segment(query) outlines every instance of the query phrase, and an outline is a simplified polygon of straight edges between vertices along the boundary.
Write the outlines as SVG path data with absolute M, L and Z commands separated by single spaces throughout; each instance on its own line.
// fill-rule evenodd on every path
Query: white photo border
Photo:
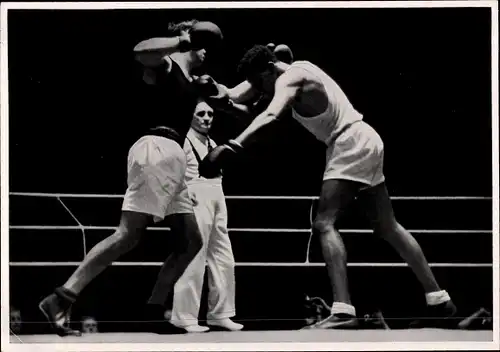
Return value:
M 1 311 L 1 325 L 2 351 L 167 351 L 255 351 L 259 350 L 274 351 L 283 351 L 300 350 L 306 351 L 343 350 L 357 351 L 366 350 L 388 351 L 401 350 L 498 350 L 500 346 L 499 316 L 500 318 L 499 295 L 500 291 L 499 280 L 500 273 L 499 246 L 499 157 L 498 84 L 498 6 L 496 1 L 479 1 L 338 1 L 322 2 L 318 1 L 302 2 L 84 2 L 49 2 L 45 3 L 29 2 L 5 2 L 1 4 L 1 14 L 0 21 L 1 27 L 0 66 L 1 70 L 0 103 L 1 122 L 0 127 L 1 177 Z M 136 9 L 147 9 L 252 8 L 426 8 L 429 7 L 484 7 L 491 8 L 492 20 L 491 36 L 492 64 L 492 129 L 493 205 L 493 342 L 446 342 L 334 343 L 187 343 L 147 343 L 119 344 L 115 343 L 73 344 L 64 343 L 44 344 L 32 344 L 10 343 L 9 328 L 9 165 L 8 74 L 7 11 L 11 9 Z

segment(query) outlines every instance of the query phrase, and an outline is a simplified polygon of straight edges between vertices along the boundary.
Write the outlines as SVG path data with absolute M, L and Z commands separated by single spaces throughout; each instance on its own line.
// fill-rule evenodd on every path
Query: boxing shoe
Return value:
M 457 308 L 451 300 L 447 301 L 437 305 L 427 305 L 424 311 L 423 317 L 416 319 L 410 322 L 409 329 L 432 328 L 453 329 L 457 329 L 457 317 L 456 319 Z
M 207 321 L 207 325 L 209 325 L 210 329 L 216 331 L 237 331 L 242 330 L 244 326 L 241 324 L 233 322 L 231 319 L 227 318 L 223 319 L 221 319 L 215 320 L 216 319 L 209 320 Z
M 66 336 L 81 336 L 82 334 L 80 331 L 71 329 L 69 326 L 72 302 L 69 302 L 65 297 L 61 297 L 60 291 L 56 290 L 56 292 L 44 298 L 39 304 L 39 308 L 49 323 L 51 330 L 59 336 L 63 337 Z
M 339 313 L 340 314 L 332 314 L 326 318 L 314 324 L 302 328 L 302 330 L 315 329 L 358 329 L 359 325 L 357 317 L 352 315 Z

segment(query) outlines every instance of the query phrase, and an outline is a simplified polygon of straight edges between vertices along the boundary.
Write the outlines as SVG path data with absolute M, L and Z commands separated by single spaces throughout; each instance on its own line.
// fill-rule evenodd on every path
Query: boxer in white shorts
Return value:
M 182 146 L 191 124 L 192 113 L 200 96 L 190 72 L 203 63 L 207 49 L 218 44 L 222 38 L 219 28 L 212 23 L 193 20 L 170 25 L 171 37 L 150 39 L 140 42 L 134 49 L 135 58 L 142 66 L 148 91 L 141 103 L 142 115 L 137 117 L 137 126 L 146 125 L 145 130 L 137 131 L 142 135 L 129 150 L 127 188 L 123 202 L 120 223 L 115 232 L 92 248 L 66 283 L 42 300 L 38 306 L 49 322 L 53 331 L 60 336 L 80 335 L 79 331 L 70 329 L 66 324 L 72 305 L 85 287 L 114 261 L 134 247 L 150 225 L 163 219 L 170 204 L 175 203 L 178 210 L 171 222 L 172 233 L 180 239 L 173 255 L 164 264 L 160 272 L 158 283 L 167 294 L 202 247 L 202 240 L 184 179 L 186 160 Z M 157 297 L 149 302 L 147 320 L 155 322 L 151 327 L 156 333 L 171 333 L 170 325 L 162 324 L 165 298 Z
M 313 233 L 319 237 L 333 292 L 333 302 L 330 316 L 311 327 L 316 328 L 335 328 L 346 329 L 359 327 L 355 309 L 352 304 L 348 288 L 345 248 L 341 237 L 335 226 L 340 211 L 358 197 L 363 206 L 375 232 L 389 242 L 410 266 L 420 282 L 425 293 L 427 308 L 420 319 L 413 321 L 411 327 L 443 326 L 453 321 L 456 309 L 447 292 L 440 288 L 419 245 L 411 234 L 398 223 L 394 215 L 383 172 L 384 147 L 381 138 L 373 128 L 363 121 L 363 117 L 352 105 L 337 83 L 321 69 L 309 61 L 295 61 L 290 65 L 278 60 L 272 51 L 264 46 L 256 45 L 246 53 L 240 63 L 239 71 L 247 80 L 227 92 L 235 102 L 241 103 L 259 91 L 274 95 L 269 105 L 237 138 L 217 147 L 203 160 L 200 170 L 202 176 L 213 177 L 236 156 L 237 152 L 259 137 L 259 132 L 266 126 L 277 120 L 288 107 L 292 109 L 291 115 L 327 147 L 327 158 L 317 213 L 313 223 Z

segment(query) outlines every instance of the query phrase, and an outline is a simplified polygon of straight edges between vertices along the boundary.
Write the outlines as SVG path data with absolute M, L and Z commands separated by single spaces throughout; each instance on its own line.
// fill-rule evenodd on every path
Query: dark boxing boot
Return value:
M 63 288 L 57 288 L 55 292 L 43 299 L 39 304 L 39 308 L 48 321 L 53 332 L 62 337 L 67 336 L 81 336 L 81 332 L 70 328 L 69 323 L 71 308 L 76 299 L 76 295 Z

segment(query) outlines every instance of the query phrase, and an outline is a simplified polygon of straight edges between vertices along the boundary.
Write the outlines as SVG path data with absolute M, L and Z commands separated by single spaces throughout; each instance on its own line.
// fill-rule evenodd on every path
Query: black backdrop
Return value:
M 392 195 L 440 196 L 447 195 L 491 196 L 491 34 L 490 10 L 478 8 L 450 9 L 348 9 L 106 10 L 8 11 L 9 61 L 10 192 L 124 193 L 126 182 L 126 157 L 141 119 L 137 108 L 141 74 L 132 58 L 132 47 L 141 40 L 164 34 L 168 22 L 194 18 L 216 22 L 224 32 L 225 45 L 221 53 L 208 53 L 207 72 L 229 87 L 240 82 L 235 68 L 244 51 L 256 43 L 286 43 L 293 49 L 296 60 L 310 60 L 333 76 L 368 123 L 375 127 L 385 141 L 387 185 Z M 324 148 L 293 121 L 286 121 L 277 126 L 271 138 L 262 142 L 225 173 L 224 189 L 227 195 L 318 195 L 324 163 Z M 324 269 L 237 268 L 239 317 L 291 317 L 302 293 L 309 290 L 330 299 Z M 92 309 L 101 320 L 128 319 L 146 298 L 158 268 L 112 268 L 86 291 L 82 312 Z M 491 229 L 491 202 L 471 203 L 395 203 L 397 215 L 408 228 Z M 491 236 L 422 236 L 418 238 L 434 261 L 491 262 Z M 34 312 L 35 302 L 68 275 L 73 268 L 13 268 L 10 275 L 14 302 L 27 310 L 29 319 L 38 319 Z M 304 251 L 307 238 L 279 235 L 231 234 L 237 261 L 290 259 L 282 249 L 285 242 L 290 251 Z M 230 205 L 230 226 L 308 227 L 308 205 L 298 209 L 302 221 L 288 208 L 234 202 Z M 61 247 L 80 246 L 81 237 L 64 244 L 60 234 L 11 231 L 11 260 L 43 260 L 34 257 L 47 254 L 45 260 L 80 260 L 79 256 L 59 258 Z M 491 305 L 491 269 L 436 269 L 439 276 L 462 302 Z M 353 268 L 352 286 L 362 296 L 373 280 L 383 280 L 392 293 L 396 284 L 417 297 L 421 294 L 412 276 L 404 269 Z M 47 206 L 43 202 L 11 197 L 11 225 L 74 224 L 63 215 L 54 219 L 60 208 Z M 95 203 L 75 202 L 80 219 L 88 217 L 86 224 L 116 226 L 120 203 L 103 201 Z M 213 136 L 219 143 L 236 135 L 244 126 L 221 114 L 214 125 Z M 379 250 L 377 258 L 369 258 L 375 250 L 368 244 L 347 250 L 360 252 L 359 261 L 398 261 L 390 251 Z M 404 311 L 401 306 L 394 307 L 394 296 L 380 294 L 396 315 Z M 125 283 L 132 274 L 140 278 L 142 289 L 133 289 Z M 151 254 L 143 249 L 133 252 L 142 260 L 151 261 Z M 37 289 L 26 290 L 26 283 L 45 277 L 45 282 L 36 284 Z M 359 221 L 351 217 L 344 222 L 359 229 Z M 270 281 L 260 289 L 254 276 Z M 398 284 L 388 279 L 387 270 L 393 270 Z M 39 245 L 52 244 L 41 253 Z M 126 293 L 118 304 L 116 295 Z M 156 260 L 161 261 L 165 253 L 158 253 Z M 250 215 L 258 208 L 257 218 Z M 105 234 L 100 232 L 91 243 Z
M 337 80 L 355 106 L 380 133 L 386 144 L 386 172 L 390 189 L 394 195 L 490 195 L 491 169 L 490 13 L 488 9 L 344 9 L 200 10 L 30 11 L 9 11 L 10 147 L 11 190 L 38 191 L 123 193 L 126 179 L 126 154 L 133 141 L 131 135 L 141 118 L 133 112 L 135 91 L 140 89 L 140 72 L 132 58 L 132 48 L 139 40 L 164 34 L 168 21 L 195 18 L 211 20 L 219 24 L 225 35 L 225 50 L 217 56 L 213 55 L 207 69 L 217 80 L 229 86 L 239 83 L 241 79 L 235 73 L 237 64 L 246 49 L 257 43 L 286 43 L 294 50 L 296 60 L 310 60 L 323 68 Z M 323 150 L 312 137 L 292 123 L 286 123 L 287 130 L 273 135 L 273 140 L 261 143 L 267 151 L 271 145 L 276 152 L 258 153 L 258 160 L 246 161 L 227 177 L 225 185 L 228 194 L 316 194 L 323 166 Z M 213 134 L 220 141 L 233 137 L 241 127 L 235 123 L 223 123 L 230 118 L 220 118 Z

